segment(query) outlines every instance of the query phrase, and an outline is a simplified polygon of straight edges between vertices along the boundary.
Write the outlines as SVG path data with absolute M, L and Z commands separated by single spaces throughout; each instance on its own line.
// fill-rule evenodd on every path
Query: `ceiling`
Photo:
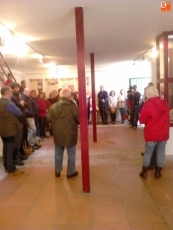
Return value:
M 43 72 L 47 71 L 46 65 L 38 61 L 38 54 L 44 55 L 54 62 L 60 67 L 66 67 L 71 70 L 76 68 L 76 41 L 75 18 L 75 7 L 83 6 L 84 12 L 85 42 L 85 49 L 86 69 L 90 70 L 90 53 L 95 53 L 95 69 L 103 69 L 117 62 L 134 60 L 152 47 L 155 43 L 155 38 L 164 31 L 169 31 L 173 30 L 173 9 L 169 12 L 161 12 L 161 0 L 69 0 L 38 0 L 34 1 L 28 0 L 0 0 L 0 22 L 8 28 L 15 34 L 21 36 L 28 45 L 32 48 L 25 57 L 18 57 L 10 55 L 4 55 L 6 61 L 11 69 L 26 73 L 37 72 Z M 173 8 L 173 0 L 169 0 L 171 3 Z

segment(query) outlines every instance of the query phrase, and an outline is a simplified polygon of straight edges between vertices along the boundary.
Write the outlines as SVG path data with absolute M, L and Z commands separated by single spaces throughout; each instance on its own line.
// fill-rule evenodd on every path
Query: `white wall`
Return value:
M 96 93 L 98 93 L 100 85 L 104 85 L 105 90 L 109 92 L 112 90 L 114 90 L 118 96 L 120 89 L 124 89 L 127 90 L 129 86 L 129 78 L 146 77 L 150 77 L 151 79 L 151 67 L 150 63 L 142 62 L 137 62 L 134 66 L 132 61 L 129 62 L 124 62 L 118 63 L 114 65 L 109 66 L 108 68 L 103 70 L 95 71 L 95 79 Z M 43 89 L 46 93 L 48 97 L 48 95 L 50 90 L 50 85 L 48 90 L 46 84 L 45 79 L 47 78 L 54 79 L 54 78 L 59 80 L 59 85 L 53 86 L 51 86 L 53 90 L 59 88 L 67 87 L 68 83 L 68 82 L 65 81 L 61 82 L 61 79 L 66 78 L 71 78 L 70 83 L 70 84 L 74 84 L 75 88 L 75 90 L 78 90 L 78 86 L 76 81 L 74 80 L 76 79 L 78 75 L 76 71 L 66 70 L 61 71 L 61 70 L 55 73 L 44 73 L 26 74 L 25 77 L 27 87 L 30 87 L 30 80 L 33 79 L 43 79 Z M 86 90 L 87 92 L 91 92 L 91 78 L 90 80 L 91 75 L 90 71 L 86 71 L 86 75 L 89 79 L 89 85 L 86 85 Z

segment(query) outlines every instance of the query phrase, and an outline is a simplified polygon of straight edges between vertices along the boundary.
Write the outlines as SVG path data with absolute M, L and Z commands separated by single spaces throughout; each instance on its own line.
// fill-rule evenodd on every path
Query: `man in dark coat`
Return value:
M 29 157 L 23 153 L 20 153 L 20 150 L 22 145 L 23 129 L 23 125 L 26 124 L 26 117 L 24 112 L 25 108 L 24 105 L 24 101 L 21 100 L 19 91 L 20 89 L 20 85 L 17 83 L 13 83 L 9 85 L 11 87 L 13 91 L 13 95 L 11 101 L 21 110 L 22 114 L 23 115 L 19 118 L 20 127 L 19 131 L 15 138 L 15 147 L 13 157 L 15 165 L 19 165 L 20 166 L 24 165 L 24 162 L 21 162 L 21 160 L 25 160 Z
M 23 173 L 22 171 L 18 171 L 13 161 L 13 154 L 15 146 L 15 137 L 17 134 L 19 130 L 19 122 L 17 118 L 22 116 L 22 112 L 21 111 L 11 100 L 13 93 L 12 89 L 8 86 L 6 86 L 1 88 L 1 91 L 2 97 L 0 100 L 0 135 L 2 139 L 3 143 L 3 163 L 6 173 L 7 171 L 10 175 L 15 176 L 22 175 Z
M 22 95 L 21 94 L 22 98 L 22 99 L 25 103 L 25 107 L 27 111 L 26 114 L 27 118 L 26 121 L 27 119 L 28 131 L 28 142 L 31 147 L 35 150 L 39 149 L 39 146 L 36 145 L 37 142 L 36 133 L 37 130 L 36 129 L 34 117 L 34 109 L 32 101 L 30 97 L 30 90 L 29 88 L 25 88 Z
M 100 92 L 98 94 L 98 101 L 100 114 L 102 119 L 102 123 L 105 124 L 107 124 L 107 118 L 108 102 L 108 95 L 107 91 L 104 90 L 104 86 L 100 86 Z
M 63 89 L 60 93 L 60 101 L 55 103 L 50 110 L 49 114 L 49 118 L 52 124 L 52 128 L 55 146 L 55 175 L 56 177 L 60 177 L 60 172 L 62 171 L 63 155 L 65 147 L 67 148 L 68 160 L 67 174 L 67 178 L 70 178 L 78 175 L 78 173 L 75 169 L 76 153 L 76 148 L 78 132 L 77 128 L 77 124 L 79 124 L 79 121 L 78 108 L 74 103 L 70 101 L 71 92 L 67 89 Z
M 130 126 L 128 127 L 132 128 L 137 129 L 137 127 L 139 115 L 138 116 L 139 110 L 138 112 L 139 108 L 139 103 L 141 95 L 137 90 L 137 86 L 135 85 L 133 85 L 133 91 L 131 95 L 131 106 L 130 121 Z

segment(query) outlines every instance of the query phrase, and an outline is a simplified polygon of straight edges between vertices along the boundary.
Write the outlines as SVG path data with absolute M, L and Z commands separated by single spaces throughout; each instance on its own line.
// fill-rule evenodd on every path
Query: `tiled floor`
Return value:
M 67 155 L 64 156 L 64 169 L 60 178 L 55 178 L 54 173 L 54 154 L 52 137 L 45 140 L 41 149 L 36 151 L 29 158 L 22 169 L 26 173 L 22 176 L 12 177 L 5 174 L 2 164 L 0 166 L 0 230 L 169 230 L 173 229 L 173 156 L 167 156 L 162 176 L 159 180 L 154 179 L 154 171 L 150 170 L 148 174 L 148 179 L 144 180 L 139 177 L 142 163 L 142 157 L 140 153 L 143 149 L 144 144 L 143 135 L 143 128 L 139 127 L 137 130 L 129 129 L 127 125 L 110 125 L 106 126 L 98 126 L 98 143 L 92 143 L 92 126 L 89 127 L 90 166 L 90 175 L 91 191 L 89 194 L 82 191 L 81 159 L 80 152 L 80 144 L 77 145 L 77 168 L 79 172 L 79 177 L 68 179 L 66 177 L 66 165 Z

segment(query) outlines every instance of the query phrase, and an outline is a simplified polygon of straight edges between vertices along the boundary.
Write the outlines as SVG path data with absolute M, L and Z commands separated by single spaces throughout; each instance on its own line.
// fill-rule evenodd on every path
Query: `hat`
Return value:
M 151 87 L 147 87 L 145 92 L 146 96 L 148 99 L 154 97 L 158 97 L 159 96 L 159 92 L 158 92 L 157 88 L 153 87 L 155 86 L 149 86 Z

